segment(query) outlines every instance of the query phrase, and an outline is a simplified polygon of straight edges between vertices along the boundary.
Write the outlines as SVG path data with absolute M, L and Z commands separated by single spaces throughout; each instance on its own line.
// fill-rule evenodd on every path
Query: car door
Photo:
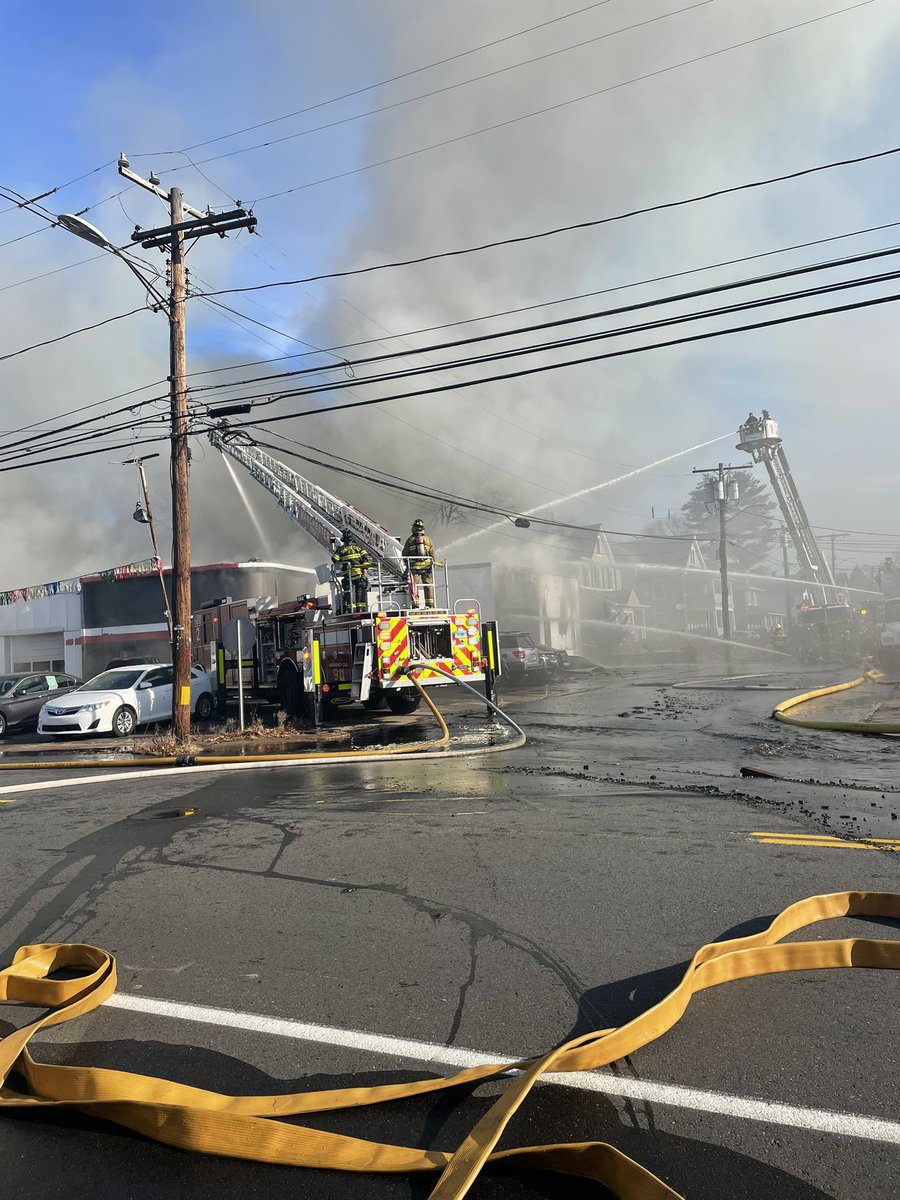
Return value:
M 162 666 L 149 671 L 143 682 L 150 685 L 147 694 L 150 700 L 149 716 L 141 719 L 153 721 L 171 719 L 172 713 L 173 680 L 174 676 L 173 668 L 169 666 Z
M 7 718 L 10 725 L 23 723 L 36 719 L 41 708 L 48 698 L 49 692 L 47 677 L 43 675 L 32 675 L 26 677 L 15 687 L 7 703 Z

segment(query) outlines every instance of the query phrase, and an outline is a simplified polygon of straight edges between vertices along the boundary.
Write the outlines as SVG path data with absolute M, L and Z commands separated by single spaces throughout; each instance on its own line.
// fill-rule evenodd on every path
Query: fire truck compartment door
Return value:
M 351 688 L 351 701 L 363 701 L 369 698 L 371 686 L 371 679 L 375 646 L 370 642 L 365 643 L 357 643 L 354 653 Z

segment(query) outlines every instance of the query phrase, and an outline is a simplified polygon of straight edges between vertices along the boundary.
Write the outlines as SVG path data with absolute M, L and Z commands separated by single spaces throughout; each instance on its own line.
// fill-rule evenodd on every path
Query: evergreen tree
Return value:
M 778 507 L 769 490 L 768 482 L 746 471 L 733 474 L 740 488 L 739 498 L 728 502 L 726 510 L 726 523 L 729 561 L 741 570 L 778 574 L 778 563 L 772 561 L 780 543 Z M 711 500 L 707 477 L 701 477 L 682 506 L 680 515 L 684 530 L 694 533 L 701 543 L 719 542 L 719 517 L 717 505 Z

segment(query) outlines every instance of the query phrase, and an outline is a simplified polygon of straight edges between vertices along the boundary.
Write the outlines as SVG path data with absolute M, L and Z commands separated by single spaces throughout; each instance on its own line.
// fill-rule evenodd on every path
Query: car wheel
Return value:
M 7 728 L 7 720 L 4 714 L 0 713 L 0 737 L 6 736 Z
M 112 731 L 115 736 L 122 738 L 130 736 L 134 733 L 136 726 L 136 715 L 132 709 L 124 705 L 119 707 L 113 715 L 112 720 Z
M 195 708 L 195 717 L 200 720 L 208 720 L 212 716 L 215 707 L 214 700 L 211 694 L 207 693 L 203 693 L 198 698 Z
M 421 701 L 421 696 L 415 692 L 411 695 L 402 691 L 388 691 L 385 697 L 388 707 L 393 715 L 411 714 L 418 708 Z

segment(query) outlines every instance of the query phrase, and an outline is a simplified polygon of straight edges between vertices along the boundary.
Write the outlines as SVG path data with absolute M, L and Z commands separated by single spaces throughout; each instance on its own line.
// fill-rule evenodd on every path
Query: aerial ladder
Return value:
M 413 712 L 422 698 L 413 681 L 423 687 L 446 686 L 451 682 L 482 683 L 488 700 L 493 700 L 495 676 L 500 668 L 495 622 L 482 622 L 478 599 L 459 599 L 451 607 L 446 564 L 442 581 L 435 580 L 437 607 L 418 607 L 423 599 L 414 587 L 401 542 L 364 512 L 322 488 L 256 446 L 246 434 L 223 423 L 208 434 L 211 445 L 238 463 L 271 494 L 287 516 L 333 555 L 346 529 L 368 558 L 365 610 L 348 611 L 341 565 L 326 564 L 317 569 L 317 593 L 274 606 L 250 600 L 214 602 L 192 616 L 192 640 L 195 659 L 217 672 L 223 701 L 228 668 L 223 643 L 224 630 L 235 620 L 250 620 L 255 632 L 251 686 L 260 694 L 270 693 L 289 714 L 301 715 L 315 725 L 338 706 L 358 700 L 371 711 L 386 704 L 395 714 Z M 236 669 L 247 672 L 243 661 Z
M 325 548 L 331 550 L 340 541 L 344 529 L 350 529 L 357 544 L 366 551 L 369 561 L 377 570 L 376 585 L 385 600 L 405 601 L 402 607 L 410 607 L 408 572 L 403 560 L 401 542 L 365 513 L 335 496 L 254 445 L 245 435 L 224 425 L 208 434 L 213 446 L 239 463 L 270 493 L 289 518 L 304 529 Z
M 736 448 L 747 452 L 756 463 L 764 463 L 796 553 L 798 564 L 808 573 L 807 578 L 815 582 L 821 593 L 821 601 L 824 606 L 838 603 L 837 589 L 830 565 L 813 535 L 809 521 L 785 454 L 777 423 L 764 408 L 760 417 L 755 417 L 752 412 L 739 428 L 739 441 Z

